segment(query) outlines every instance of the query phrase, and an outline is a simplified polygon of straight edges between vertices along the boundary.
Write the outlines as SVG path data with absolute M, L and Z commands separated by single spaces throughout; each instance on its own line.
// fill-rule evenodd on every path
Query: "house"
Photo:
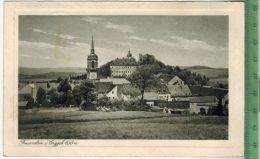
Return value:
M 159 99 L 165 101 L 172 101 L 171 95 L 166 85 L 162 84 L 161 86 L 160 84 L 160 87 L 158 91 L 157 90 L 159 97 Z
M 167 87 L 169 91 L 172 98 L 179 97 L 185 97 L 190 96 L 192 95 L 190 90 L 188 86 L 186 85 L 181 85 L 177 84 L 175 85 L 167 85 Z
M 98 95 L 98 99 L 99 98 L 106 96 L 108 92 L 109 93 L 115 86 L 112 82 L 95 82 L 97 83 L 93 83 L 95 84 L 95 88 L 97 88 L 95 90 Z
M 31 83 L 24 85 L 22 86 L 24 87 L 20 87 L 19 91 L 18 89 L 18 93 L 19 101 L 25 100 L 23 99 L 27 96 L 31 96 L 34 100 L 34 101 L 36 100 L 37 92 L 40 87 L 45 90 L 46 93 L 53 88 L 57 88 L 58 86 L 58 84 L 56 83 L 50 83 L 45 82 L 41 83 Z
M 98 81 L 101 82 L 110 82 L 114 84 L 115 85 L 130 84 L 130 82 L 124 78 L 113 78 L 107 77 L 109 78 L 102 78 Z
M 113 100 L 117 99 L 115 100 L 122 100 L 127 101 L 131 99 L 132 97 L 136 97 L 140 94 L 138 90 L 130 85 L 131 84 L 125 84 L 123 85 L 114 85 L 114 86 L 111 90 L 106 93 L 106 95 L 109 99 Z
M 168 83 L 168 85 L 184 85 L 184 81 L 180 78 L 178 76 L 174 76 Z
M 36 99 L 37 90 L 35 84 L 31 83 L 32 84 L 28 84 L 24 86 L 18 90 L 18 95 L 19 101 L 25 100 L 23 99 L 27 96 L 31 96 L 35 101 Z
M 189 97 L 190 103 L 190 113 L 193 114 L 208 114 L 212 113 L 209 111 L 215 108 L 218 106 L 218 99 L 214 96 L 201 96 L 199 97 Z
M 160 98 L 157 92 L 144 92 L 144 97 L 143 97 L 145 101 L 146 104 L 150 106 L 154 106 L 156 101 L 158 101 Z M 141 98 L 140 95 L 139 98 Z
M 158 101 L 157 104 L 159 107 L 164 108 L 164 112 L 171 114 L 187 114 L 189 113 L 190 105 L 189 101 Z
M 136 58 L 133 58 L 131 53 L 130 50 L 129 50 L 126 58 L 116 58 L 116 59 L 112 61 L 111 65 L 110 63 L 111 76 L 116 77 L 128 76 L 132 74 L 137 68 L 137 63 L 135 59 Z

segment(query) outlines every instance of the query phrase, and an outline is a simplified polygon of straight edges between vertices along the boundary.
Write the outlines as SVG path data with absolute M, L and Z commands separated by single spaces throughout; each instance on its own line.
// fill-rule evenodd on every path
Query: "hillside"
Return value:
M 189 67 L 185 69 L 192 71 L 190 72 L 194 72 L 207 76 L 209 78 L 228 78 L 228 69 L 226 68 L 203 68 L 193 67 Z
M 213 85 L 217 83 L 221 83 L 225 85 L 228 85 L 228 68 L 213 68 L 201 66 L 194 66 L 192 67 L 186 67 L 186 69 L 191 71 L 192 72 L 198 73 L 204 75 L 210 79 L 209 83 L 208 84 L 213 86 Z

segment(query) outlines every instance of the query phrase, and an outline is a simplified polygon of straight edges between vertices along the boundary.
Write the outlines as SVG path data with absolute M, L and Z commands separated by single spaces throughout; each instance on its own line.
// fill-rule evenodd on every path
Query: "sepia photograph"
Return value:
M 229 17 L 225 15 L 93 15 L 20 15 L 18 19 L 18 97 L 18 139 L 106 139 L 187 140 L 229 140 Z
M 188 157 L 231 157 L 244 155 L 244 133 L 245 87 L 244 20 L 244 4 L 240 2 L 213 2 L 209 3 L 199 2 L 193 3 L 169 2 L 20 2 L 9 2 L 5 4 L 4 63 L 4 155 L 9 156 L 58 156 L 62 157 L 77 156 L 110 157 L 114 156 L 157 157 Z

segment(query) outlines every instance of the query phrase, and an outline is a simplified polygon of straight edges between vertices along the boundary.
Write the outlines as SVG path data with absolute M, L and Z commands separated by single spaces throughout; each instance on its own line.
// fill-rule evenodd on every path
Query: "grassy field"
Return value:
M 43 109 L 32 111 L 19 111 L 19 138 L 22 139 L 181 139 L 179 140 L 188 139 L 228 139 L 228 117 L 206 116 L 179 116 L 153 112 L 129 111 L 106 112 L 88 111 L 80 111 L 76 109 L 66 109 Z

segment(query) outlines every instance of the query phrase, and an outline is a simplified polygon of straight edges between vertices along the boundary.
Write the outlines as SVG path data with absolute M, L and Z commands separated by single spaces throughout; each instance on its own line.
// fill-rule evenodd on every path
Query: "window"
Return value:
M 93 60 L 92 62 L 92 68 L 96 67 L 95 66 L 95 62 Z
M 114 94 L 114 91 L 112 91 L 112 94 Z

